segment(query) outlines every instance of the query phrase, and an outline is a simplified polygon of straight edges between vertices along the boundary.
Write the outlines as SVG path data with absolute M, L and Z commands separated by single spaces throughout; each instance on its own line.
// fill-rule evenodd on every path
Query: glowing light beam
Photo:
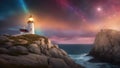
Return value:
M 22 8 L 25 13 L 29 13 L 29 11 L 24 1 L 25 0 L 19 0 L 20 3 Z

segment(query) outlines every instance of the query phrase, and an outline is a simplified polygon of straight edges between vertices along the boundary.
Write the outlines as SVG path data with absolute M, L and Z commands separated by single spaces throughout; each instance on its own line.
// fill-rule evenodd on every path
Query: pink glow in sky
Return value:
M 36 34 L 42 34 L 48 37 L 53 41 L 60 44 L 93 44 L 96 34 L 102 29 L 109 29 L 120 30 L 120 0 L 33 0 L 25 0 L 26 5 L 32 14 L 34 18 L 35 24 Z M 4 11 L 1 13 L 0 11 L 0 24 L 1 30 L 0 34 L 6 32 L 4 31 L 9 32 L 9 31 L 7 31 L 11 26 L 13 31 L 14 29 L 19 27 L 14 27 L 21 25 L 26 24 L 26 21 L 24 20 L 27 16 L 27 14 L 22 14 L 25 12 L 21 12 L 19 8 L 18 10 L 13 12 L 16 12 L 11 16 L 7 17 L 7 10 L 5 14 Z M 1 8 L 5 8 L 8 9 L 8 8 L 0 6 Z M 13 10 L 13 8 L 9 8 L 9 9 Z M 5 5 L 1 3 L 0 5 Z M 8 5 L 10 4 L 6 5 L 4 6 L 10 6 Z M 16 9 L 19 7 L 15 7 Z M 4 16 L 2 16 L 3 14 L 4 13 Z M 12 32 L 15 33 L 14 31 Z M 12 5 L 11 7 L 13 7 Z M 4 21 L 3 19 L 4 17 Z

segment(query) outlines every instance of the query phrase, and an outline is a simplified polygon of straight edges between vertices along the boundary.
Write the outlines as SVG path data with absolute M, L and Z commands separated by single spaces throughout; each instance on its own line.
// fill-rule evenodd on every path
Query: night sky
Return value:
M 19 32 L 19 28 L 20 28 L 27 24 L 27 18 L 32 14 L 35 20 L 34 19 L 36 34 L 43 35 L 48 37 L 53 41 L 60 44 L 92 44 L 94 40 L 96 33 L 103 29 L 109 28 L 110 29 L 120 30 L 120 0 L 0 0 L 0 34 L 18 34 Z

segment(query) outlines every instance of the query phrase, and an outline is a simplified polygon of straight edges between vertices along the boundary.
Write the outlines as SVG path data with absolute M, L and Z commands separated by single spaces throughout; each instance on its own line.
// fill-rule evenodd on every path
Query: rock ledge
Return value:
M 119 64 L 120 62 L 120 31 L 117 31 L 109 29 L 103 29 L 105 30 L 101 30 L 96 36 L 95 43 L 94 41 L 94 46 L 90 53 L 90 55 L 94 56 L 94 57 L 103 61 L 112 63 L 117 64 Z
M 47 38 L 43 36 L 36 35 L 30 34 L 26 34 L 28 35 L 12 36 L 8 35 L 6 36 L 7 35 L 0 36 L 0 68 L 83 68 L 83 67 L 77 64 L 69 57 L 65 51 L 61 49 L 56 45 L 52 44 L 50 40 Z

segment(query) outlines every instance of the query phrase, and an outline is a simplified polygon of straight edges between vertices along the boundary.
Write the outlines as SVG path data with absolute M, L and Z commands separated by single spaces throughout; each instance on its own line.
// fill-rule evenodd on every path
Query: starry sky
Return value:
M 101 29 L 109 29 L 120 30 L 120 0 L 0 0 L 0 34 L 17 34 L 20 32 L 17 30 L 27 24 L 27 18 L 32 14 L 34 18 L 35 28 L 36 34 L 43 35 L 49 37 L 53 42 L 61 44 L 93 44 L 95 36 Z

